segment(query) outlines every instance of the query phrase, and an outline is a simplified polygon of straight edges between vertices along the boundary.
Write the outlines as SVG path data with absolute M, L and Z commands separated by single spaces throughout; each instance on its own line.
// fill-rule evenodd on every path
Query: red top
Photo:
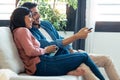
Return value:
M 26 71 L 26 73 L 30 74 L 34 74 L 36 70 L 36 64 L 40 62 L 40 57 L 38 56 L 45 54 L 45 49 L 41 48 L 40 49 L 40 44 L 34 37 L 29 30 L 29 29 L 22 27 L 21 28 L 17 28 L 13 31 L 13 35 L 14 39 L 16 45 L 20 56 L 24 64 Z

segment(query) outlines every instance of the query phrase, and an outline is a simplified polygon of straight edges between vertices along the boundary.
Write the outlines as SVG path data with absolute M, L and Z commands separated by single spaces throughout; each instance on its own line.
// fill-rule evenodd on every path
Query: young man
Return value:
M 64 51 L 70 51 L 71 53 L 74 52 L 74 51 L 70 45 L 68 44 L 70 43 L 65 44 L 61 42 L 65 39 L 62 37 L 61 37 L 51 23 L 47 21 L 41 21 L 40 23 L 40 14 L 38 13 L 37 4 L 28 2 L 26 4 L 25 2 L 22 6 L 29 8 L 32 12 L 34 21 L 33 24 L 33 28 L 30 30 L 32 33 L 37 39 L 41 44 L 41 47 L 45 48 L 43 47 L 54 44 L 58 46 L 59 48 L 60 49 L 56 52 L 61 53 L 58 55 L 63 54 L 64 54 Z M 107 56 L 101 55 L 96 55 L 90 54 L 90 56 L 92 59 L 96 64 L 97 65 L 100 67 L 103 67 L 105 70 L 110 80 L 120 80 L 120 79 L 119 75 L 118 75 L 116 70 L 111 60 Z M 74 73 L 75 72 L 71 72 L 70 74 Z M 45 34 L 42 34 L 43 33 Z M 49 37 L 46 37 L 47 36 Z M 67 46 L 64 46 L 65 45 Z

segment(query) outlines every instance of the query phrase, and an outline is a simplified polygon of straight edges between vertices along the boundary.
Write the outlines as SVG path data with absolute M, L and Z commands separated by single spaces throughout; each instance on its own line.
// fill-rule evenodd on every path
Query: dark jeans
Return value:
M 79 66 L 81 65 L 79 64 L 85 63 L 88 67 L 89 65 L 89 67 L 96 76 L 101 80 L 105 80 L 101 73 L 100 72 L 97 67 L 90 58 L 87 54 L 88 53 L 75 53 L 73 54 L 66 54 L 54 56 L 43 55 L 41 56 L 40 57 L 41 62 L 37 64 L 37 69 L 35 75 L 38 76 L 54 76 L 65 75 L 70 71 L 74 70 Z

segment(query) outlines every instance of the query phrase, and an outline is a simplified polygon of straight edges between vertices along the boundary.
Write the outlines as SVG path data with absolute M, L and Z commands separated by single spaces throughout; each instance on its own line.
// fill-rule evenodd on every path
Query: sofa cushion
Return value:
M 61 76 L 38 76 L 40 77 L 36 76 L 31 76 L 25 73 L 21 73 L 20 75 L 19 73 L 19 77 L 23 78 L 19 80 L 37 80 L 38 77 L 38 80 L 56 80 L 62 79 L 63 80 L 63 79 L 66 80 L 78 80 L 78 76 L 65 75 Z M 82 80 L 82 77 L 80 75 L 79 80 Z M 28 79 L 25 78 L 26 76 L 27 78 Z M 44 79 L 42 79 L 42 78 L 43 78 Z
M 15 44 L 13 38 L 9 27 L 0 27 L 0 68 L 3 69 L 10 69 L 17 73 L 23 72 L 24 70 L 24 66 L 20 58 Z
M 61 77 L 50 77 L 52 76 L 48 77 L 44 77 L 32 76 L 14 76 L 16 77 L 12 77 L 8 80 L 73 80 L 69 78 L 70 79 L 66 79 Z M 77 80 L 76 78 L 75 80 Z

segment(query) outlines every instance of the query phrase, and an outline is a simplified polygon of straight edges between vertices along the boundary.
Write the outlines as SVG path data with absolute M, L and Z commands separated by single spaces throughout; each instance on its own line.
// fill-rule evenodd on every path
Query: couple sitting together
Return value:
M 119 76 L 116 71 L 112 62 L 107 56 L 101 55 L 88 55 L 87 52 L 79 50 L 73 50 L 71 45 L 69 45 L 69 44 L 78 39 L 85 39 L 87 36 L 91 31 L 87 28 L 83 28 L 73 35 L 69 37 L 64 39 L 65 38 L 61 37 L 51 23 L 47 21 L 40 21 L 40 15 L 37 8 L 37 3 L 27 2 L 22 5 L 14 10 L 11 16 L 10 21 L 10 28 L 13 35 L 14 40 L 18 50 L 20 57 L 22 60 L 24 64 L 26 73 L 31 75 L 40 76 L 50 76 L 69 75 L 82 76 L 84 80 L 105 80 L 104 76 L 101 73 L 98 68 L 98 66 L 104 68 L 110 80 L 120 80 Z M 55 55 L 53 56 L 49 55 L 52 53 L 55 53 Z M 57 47 L 58 48 L 57 53 L 56 51 Z

